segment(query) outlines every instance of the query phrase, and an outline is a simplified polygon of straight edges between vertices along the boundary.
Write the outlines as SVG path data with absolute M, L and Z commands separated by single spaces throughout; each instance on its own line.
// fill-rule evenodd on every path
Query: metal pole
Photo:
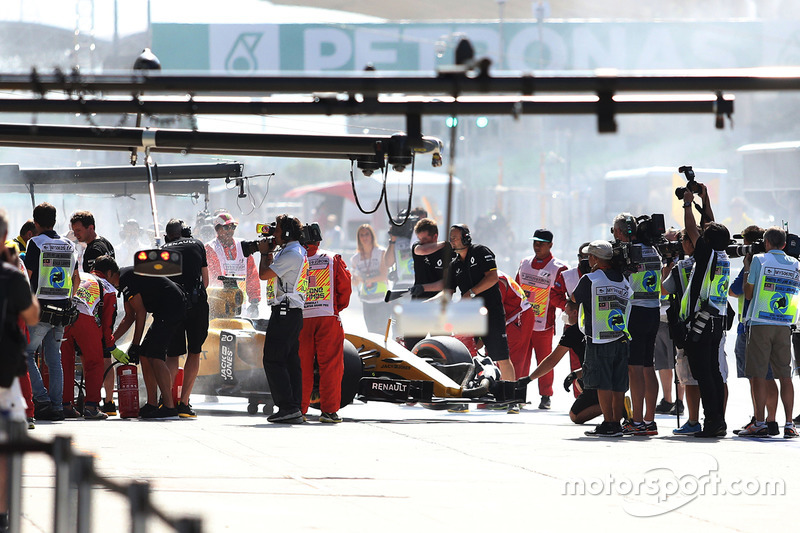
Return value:
M 161 239 L 159 229 L 157 205 L 154 187 L 154 181 L 149 148 L 145 148 L 145 163 L 147 171 L 149 195 L 154 226 L 155 244 L 157 248 L 161 248 Z
M 146 533 L 146 526 L 149 513 L 149 483 L 133 483 L 128 488 L 128 495 L 130 503 L 131 523 L 131 533 Z
M 53 457 L 55 465 L 55 475 L 54 516 L 53 529 L 54 533 L 69 533 L 72 529 L 70 506 L 71 462 L 72 464 L 71 449 L 71 439 L 68 437 L 55 437 L 53 444 Z
M 76 456 L 76 469 L 75 467 L 78 500 L 77 504 L 77 533 L 91 533 L 92 505 L 92 498 L 94 458 L 87 455 Z
M 22 476 L 22 453 L 14 453 L 7 456 L 7 476 L 8 517 L 9 531 L 13 533 L 19 533 L 21 530 L 21 498 Z M 23 442 L 27 427 L 24 422 L 6 420 L 8 435 L 8 442 L 12 444 Z

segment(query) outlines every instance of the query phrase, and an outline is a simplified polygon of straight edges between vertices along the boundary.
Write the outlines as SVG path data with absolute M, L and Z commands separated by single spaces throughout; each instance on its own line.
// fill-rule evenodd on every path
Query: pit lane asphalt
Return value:
M 262 414 L 247 416 L 245 400 L 220 397 L 219 403 L 203 403 L 203 395 L 191 399 L 199 415 L 195 420 L 147 421 L 130 420 L 41 422 L 30 434 L 46 441 L 57 435 L 70 435 L 77 449 L 95 456 L 99 473 L 119 482 L 150 481 L 153 500 L 171 516 L 200 516 L 206 532 L 259 530 L 369 532 L 379 531 L 488 530 L 511 526 L 546 531 L 588 528 L 598 531 L 641 529 L 672 532 L 681 530 L 752 531 L 764 519 L 778 519 L 789 512 L 800 489 L 798 458 L 800 439 L 751 440 L 729 436 L 718 442 L 671 436 L 675 417 L 658 416 L 659 436 L 604 439 L 584 437 L 586 427 L 573 425 L 566 416 L 571 399 L 561 388 L 553 398 L 553 409 L 547 413 L 529 405 L 518 415 L 474 410 L 464 415 L 382 403 L 356 403 L 341 410 L 344 424 L 321 424 L 313 414 L 303 426 L 269 425 Z M 52 531 L 53 462 L 38 455 L 25 459 L 23 486 L 23 532 Z M 129 530 L 128 511 L 120 497 L 96 488 L 92 516 L 94 531 Z M 728 421 L 731 430 L 749 418 L 746 383 L 732 379 Z M 529 387 L 529 399 L 539 401 L 535 383 Z M 150 531 L 169 531 L 154 520 Z

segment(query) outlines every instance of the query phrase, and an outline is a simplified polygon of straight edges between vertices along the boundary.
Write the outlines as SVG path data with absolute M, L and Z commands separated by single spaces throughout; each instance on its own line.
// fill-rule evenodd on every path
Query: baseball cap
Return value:
M 534 232 L 533 236 L 530 240 L 552 243 L 553 235 L 551 231 L 541 228 L 543 229 L 538 229 Z
M 592 255 L 600 259 L 609 260 L 613 257 L 613 250 L 610 242 L 602 240 L 596 240 L 591 242 L 581 250 L 581 253 Z
M 223 212 L 217 215 L 214 219 L 213 223 L 214 227 L 222 225 L 223 226 L 231 224 L 237 224 L 237 221 L 228 213 Z

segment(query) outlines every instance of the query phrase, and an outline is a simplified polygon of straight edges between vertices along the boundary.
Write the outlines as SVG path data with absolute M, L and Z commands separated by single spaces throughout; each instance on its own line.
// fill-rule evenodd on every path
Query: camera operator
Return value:
M 755 423 L 739 432 L 739 437 L 760 437 L 769 435 L 769 430 L 765 422 L 764 412 L 767 399 L 767 371 L 769 365 L 780 383 L 780 394 L 785 413 L 784 438 L 798 438 L 792 417 L 794 394 L 791 378 L 791 325 L 797 321 L 800 302 L 800 264 L 798 260 L 785 254 L 786 232 L 779 227 L 771 227 L 764 233 L 764 245 L 766 253 L 754 255 L 750 264 L 745 263 L 745 270 L 750 269 L 744 287 L 745 297 L 751 300 L 745 320 L 749 330 L 746 348 L 746 373 L 750 376 L 756 403 Z
M 720 345 L 724 337 L 730 269 L 730 261 L 725 251 L 730 241 L 730 233 L 726 227 L 715 222 L 707 190 L 704 185 L 698 184 L 701 190 L 703 231 L 701 235 L 692 209 L 694 194 L 688 187 L 683 192 L 684 225 L 688 236 L 695 248 L 694 255 L 695 261 L 688 284 L 688 289 L 682 297 L 680 319 L 688 323 L 688 332 L 684 349 L 693 377 L 697 380 L 705 414 L 705 425 L 702 430 L 694 433 L 694 437 L 707 438 L 725 437 L 727 429 L 724 417 L 726 390 L 719 362 Z
M 223 283 L 218 279 L 220 275 L 227 276 L 239 276 L 245 278 L 244 287 L 249 303 L 246 313 L 248 317 L 258 317 L 260 299 L 260 284 L 257 270 L 253 256 L 244 254 L 242 248 L 242 239 L 233 237 L 239 223 L 227 212 L 221 212 L 213 220 L 213 225 L 216 232 L 216 237 L 205 245 L 209 274 L 209 284 L 213 287 L 222 287 Z
M 581 277 L 572 295 L 572 300 L 580 305 L 580 328 L 586 338 L 583 372 L 584 385 L 586 389 L 595 389 L 603 416 L 603 422 L 593 430 L 585 432 L 586 436 L 609 437 L 619 437 L 624 434 L 620 422 L 625 412 L 624 399 L 629 383 L 628 361 L 629 357 L 629 335 L 627 326 L 631 308 L 632 288 L 621 272 L 612 267 L 613 249 L 609 241 L 597 240 L 590 243 L 582 252 L 588 254 L 591 272 Z
M 209 307 L 206 289 L 209 283 L 209 272 L 205 245 L 191 236 L 191 228 L 187 227 L 182 220 L 172 218 L 166 225 L 163 249 L 179 251 L 182 255 L 182 273 L 172 278 L 184 291 L 186 299 L 186 314 L 183 322 L 172 337 L 167 354 L 167 363 L 170 373 L 171 384 L 175 382 L 179 363 L 179 357 L 186 354 L 184 365 L 184 374 L 180 397 L 177 405 L 178 415 L 183 418 L 196 418 L 196 413 L 192 410 L 189 400 L 199 369 L 201 349 L 208 335 L 209 321 Z
M 297 219 L 283 213 L 275 218 L 273 238 L 259 241 L 258 247 L 261 254 L 259 278 L 267 281 L 267 299 L 271 309 L 264 345 L 263 365 L 273 400 L 279 411 L 267 417 L 269 422 L 293 424 L 305 422 L 301 411 L 302 397 L 302 374 L 299 353 L 299 338 L 303 325 L 303 312 L 308 286 L 308 263 L 306 251 L 298 241 L 301 235 L 301 222 Z
M 756 405 L 752 379 L 747 374 L 745 369 L 747 336 L 749 331 L 745 324 L 745 319 L 751 300 L 744 296 L 744 286 L 754 253 L 749 253 L 744 256 L 744 266 L 731 284 L 729 291 L 729 296 L 737 297 L 738 305 L 738 320 L 736 343 L 734 348 L 736 360 L 737 378 L 748 378 L 754 414 L 756 412 Z M 779 435 L 779 427 L 775 420 L 778 403 L 779 393 L 774 377 L 771 366 L 768 366 L 766 382 L 767 400 L 766 398 L 767 424 L 770 435 Z M 744 229 L 741 234 L 744 245 L 751 246 L 755 243 L 761 243 L 762 247 L 765 229 L 752 225 Z M 756 422 L 753 414 L 749 422 L 740 429 L 745 429 Z M 742 430 L 734 430 L 735 435 Z
M 655 417 L 659 386 L 654 367 L 655 345 L 660 319 L 661 257 L 655 247 L 646 242 L 638 242 L 636 221 L 630 213 L 622 213 L 614 219 L 612 231 L 616 240 L 622 243 L 634 243 L 641 248 L 642 261 L 633 265 L 633 271 L 626 271 L 625 274 L 634 292 L 631 302 L 631 310 L 628 328 L 631 336 L 629 362 L 630 392 L 633 414 L 633 418 L 624 428 L 626 434 L 652 436 L 658 433 Z
M 436 295 L 443 286 L 444 266 L 446 261 L 450 260 L 453 253 L 450 243 L 438 241 L 438 226 L 435 220 L 428 218 L 423 218 L 416 223 L 414 230 L 417 240 L 412 246 L 412 250 L 414 278 L 414 284 L 409 290 L 413 299 L 427 299 Z M 410 350 L 423 338 L 407 338 L 403 339 L 406 348 Z
M 685 326 L 679 316 L 680 310 L 680 303 L 689 286 L 689 280 L 695 261 L 694 256 L 694 246 L 686 231 L 682 230 L 678 235 L 683 250 L 684 258 L 679 260 L 673 265 L 662 283 L 662 293 L 669 295 L 670 306 L 667 310 L 668 325 L 672 341 L 677 349 L 676 356 L 675 370 L 680 384 L 685 392 L 688 420 L 679 428 L 673 430 L 674 435 L 690 435 L 702 430 L 699 420 L 700 393 L 697 381 L 692 375 L 684 349 L 686 335 Z M 721 355 L 724 361 L 724 350 Z
M 493 252 L 485 246 L 472 243 L 469 228 L 463 224 L 456 224 L 450 228 L 449 237 L 455 256 L 448 272 L 448 279 L 441 285 L 445 289 L 436 297 L 451 296 L 457 287 L 462 297 L 481 298 L 488 313 L 488 333 L 482 337 L 487 354 L 497 365 L 504 381 L 515 381 L 514 368 L 509 358 L 509 349 L 506 331 L 506 318 L 499 283 L 498 272 Z M 509 414 L 517 414 L 519 410 L 514 411 L 513 405 L 509 405 Z

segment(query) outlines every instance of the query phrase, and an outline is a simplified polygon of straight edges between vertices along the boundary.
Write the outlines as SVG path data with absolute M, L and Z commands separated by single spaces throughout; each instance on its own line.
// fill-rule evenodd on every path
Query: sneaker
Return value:
M 155 418 L 158 410 L 157 406 L 147 403 L 139 409 L 139 418 L 148 419 Z
M 737 435 L 742 431 L 747 429 L 754 424 L 755 424 L 755 417 L 753 416 L 748 423 L 743 426 L 743 427 L 739 429 L 733 430 L 733 435 Z
M 178 402 L 177 406 L 178 416 L 181 418 L 197 418 L 196 412 L 194 412 L 190 404 L 185 404 L 182 402 Z
M 727 427 L 723 422 L 721 425 L 711 426 L 706 422 L 706 427 L 702 430 L 693 434 L 694 437 L 701 438 L 724 438 L 726 435 Z
M 84 408 L 83 415 L 84 419 L 89 420 L 104 420 L 108 418 L 108 415 L 96 406 L 88 406 Z
M 623 435 L 642 436 L 646 436 L 647 432 L 646 425 L 642 422 L 629 422 L 622 426 L 622 431 Z
M 698 422 L 692 423 L 688 420 L 684 425 L 679 428 L 672 431 L 673 435 L 688 435 L 696 433 L 701 431 L 703 426 Z
M 765 424 L 759 426 L 758 423 L 754 423 L 745 428 L 740 430 L 737 436 L 741 437 L 770 438 L 769 427 Z
M 469 412 L 469 408 L 467 404 L 455 404 L 453 405 L 447 409 L 448 412 L 453 413 L 467 413 Z
M 675 403 L 666 401 L 663 397 L 657 406 L 655 410 L 657 414 L 669 414 L 675 405 Z
M 654 420 L 653 422 L 645 423 L 645 435 L 648 436 L 654 436 L 658 434 L 657 426 Z
M 584 434 L 591 437 L 621 437 L 623 434 L 623 429 L 619 423 L 605 421 L 596 426 L 594 430 L 585 431 Z
M 35 429 L 35 426 L 34 417 L 27 417 L 27 422 L 29 431 L 30 430 Z
M 780 434 L 780 429 L 778 423 L 775 421 L 771 421 L 766 422 L 768 430 L 769 435 L 772 436 L 776 436 Z
M 162 406 L 158 408 L 157 412 L 157 416 L 154 418 L 167 419 L 175 419 L 179 418 L 179 414 L 178 409 L 174 407 L 170 408 L 162 405 Z
M 81 413 L 71 404 L 67 404 L 63 406 L 63 415 L 65 419 L 76 419 L 81 417 Z
M 303 415 L 299 409 L 295 409 L 291 411 L 284 411 L 279 409 L 277 412 L 269 416 L 268 416 L 267 420 L 272 423 L 286 423 L 290 424 L 303 422 Z
M 543 395 L 542 394 L 540 403 L 538 407 L 538 408 L 543 410 L 547 410 L 551 409 L 551 400 L 550 396 Z
M 679 398 L 674 404 L 672 408 L 669 413 L 671 415 L 675 416 L 684 414 L 684 406 L 683 402 Z
M 629 396 L 625 396 L 624 401 L 625 419 L 629 421 L 633 421 L 633 413 L 631 400 Z
M 520 409 L 518 404 L 510 404 L 507 411 L 507 414 L 518 414 L 520 413 Z
M 41 421 L 59 421 L 64 420 L 64 415 L 63 411 L 56 411 L 51 403 L 42 403 L 36 405 L 34 415 L 35 419 Z
M 800 415 L 799 415 L 793 419 L 793 423 L 798 424 L 800 424 Z
M 341 423 L 342 419 L 338 415 L 337 413 L 328 413 L 322 412 L 318 420 L 322 423 Z
M 799 435 L 794 424 L 793 423 L 791 424 L 787 424 L 784 428 L 784 438 L 797 438 Z
M 493 404 L 486 404 L 485 410 L 486 409 L 492 411 L 506 411 L 508 407 L 508 405 L 503 403 L 495 403 Z
M 102 410 L 106 415 L 111 416 L 115 416 L 118 414 L 116 405 L 114 401 L 109 402 L 104 402 L 101 408 L 101 412 Z

